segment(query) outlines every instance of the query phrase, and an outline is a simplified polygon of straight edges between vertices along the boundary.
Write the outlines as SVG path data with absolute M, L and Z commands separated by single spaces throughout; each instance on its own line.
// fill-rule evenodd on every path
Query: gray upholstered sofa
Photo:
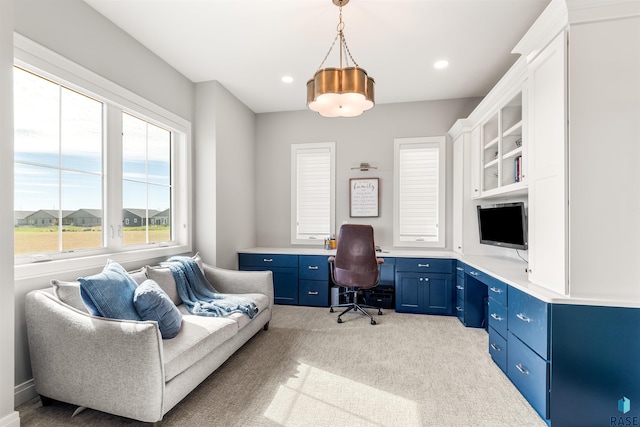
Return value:
M 26 297 L 26 321 L 35 388 L 45 404 L 51 399 L 146 422 L 157 422 L 246 342 L 262 329 L 267 330 L 273 308 L 273 285 L 271 272 L 250 272 L 226 270 L 205 265 L 201 266 L 206 278 L 219 292 L 245 295 L 254 300 L 260 310 L 251 320 L 246 314 L 238 313 L 223 317 L 206 317 L 190 315 L 179 303 L 178 308 L 183 315 L 182 325 L 177 337 L 163 340 L 157 323 L 153 321 L 118 320 L 93 316 L 87 311 L 80 297 L 78 282 L 66 283 L 52 281 L 52 288 L 32 291 Z M 155 266 L 129 273 L 139 285 L 148 278 L 154 279 L 173 300 L 177 297 L 172 276 L 167 268 Z

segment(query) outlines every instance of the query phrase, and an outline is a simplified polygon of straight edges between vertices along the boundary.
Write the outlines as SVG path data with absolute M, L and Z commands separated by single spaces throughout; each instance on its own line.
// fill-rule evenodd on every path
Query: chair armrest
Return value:
M 271 307 L 274 303 L 274 298 L 273 277 L 271 271 L 241 271 L 224 269 L 203 264 L 203 268 L 206 278 L 217 291 L 224 293 L 236 294 L 249 293 L 260 293 L 268 296 L 270 301 Z
M 25 312 L 30 356 L 36 391 L 44 396 L 57 400 L 147 422 L 160 421 L 163 415 L 164 373 L 162 339 L 156 322 L 118 320 L 91 316 L 65 304 L 49 293 L 37 290 L 28 293 L 25 300 Z

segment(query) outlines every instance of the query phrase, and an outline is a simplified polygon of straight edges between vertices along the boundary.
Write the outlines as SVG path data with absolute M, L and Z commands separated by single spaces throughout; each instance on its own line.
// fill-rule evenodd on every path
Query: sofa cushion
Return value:
M 182 301 L 178 293 L 176 283 L 172 273 L 168 267 L 156 266 L 146 266 L 146 277 L 157 282 L 160 287 L 166 292 L 175 305 L 181 305 Z M 203 269 L 202 260 L 198 252 L 193 257 L 202 271 Z
M 80 293 L 80 284 L 78 281 L 72 282 L 59 281 L 59 280 L 54 279 L 50 282 L 53 287 L 54 295 L 62 302 L 72 307 L 85 313 L 89 313 L 85 305 L 82 300 Z
M 255 302 L 258 308 L 258 313 L 265 311 L 269 306 L 269 297 L 263 294 L 253 293 L 246 294 L 233 294 L 235 295 L 249 299 Z M 247 314 L 243 313 L 233 313 L 227 317 L 233 320 L 238 324 L 238 328 L 241 329 L 247 325 L 252 320 Z
M 147 280 L 146 271 L 144 267 L 139 269 L 127 272 L 129 273 L 129 274 L 139 286 L 141 284 L 146 280 Z
M 168 267 L 150 266 L 146 266 L 146 274 L 147 278 L 154 280 L 169 297 L 172 302 L 176 305 L 182 304 L 182 300 L 178 294 L 175 280 L 172 273 Z
M 174 338 L 170 340 L 163 340 L 163 349 L 165 368 L 165 382 L 170 380 L 202 359 L 237 333 L 238 329 L 237 323 L 232 319 L 220 317 L 207 317 L 188 314 L 183 304 L 179 308 L 183 315 L 182 327 L 180 333 Z
M 134 305 L 139 315 L 142 320 L 151 320 L 157 322 L 163 339 L 170 339 L 176 336 L 180 330 L 182 319 L 182 315 L 175 305 L 155 281 L 148 279 L 136 288 L 133 298 Z
M 133 297 L 137 284 L 134 280 L 121 265 L 112 260 L 108 260 L 106 265 L 101 273 L 83 278 L 78 278 L 80 285 L 80 293 L 83 301 L 90 313 L 97 316 L 119 319 L 137 320 L 141 320 L 137 312 L 133 303 Z

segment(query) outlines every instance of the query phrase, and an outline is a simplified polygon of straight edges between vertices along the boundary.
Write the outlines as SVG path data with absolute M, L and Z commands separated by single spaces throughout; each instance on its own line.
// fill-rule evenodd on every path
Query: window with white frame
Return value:
M 120 253 L 119 259 L 124 261 L 191 251 L 190 217 L 191 205 L 189 172 L 190 168 L 190 123 L 23 37 L 16 34 L 14 78 L 14 249 L 16 265 L 49 259 L 81 260 L 93 255 Z
M 335 143 L 331 142 L 321 143 L 291 144 L 291 244 L 322 245 L 326 237 L 330 236 L 335 228 Z
M 445 247 L 445 136 L 433 137 L 403 138 L 394 139 L 394 246 L 401 247 Z

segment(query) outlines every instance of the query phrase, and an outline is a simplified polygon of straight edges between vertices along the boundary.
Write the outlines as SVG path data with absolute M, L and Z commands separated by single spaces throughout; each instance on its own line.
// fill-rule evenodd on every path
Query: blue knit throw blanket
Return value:
M 252 319 L 258 312 L 258 308 L 254 301 L 247 298 L 234 295 L 218 293 L 206 279 L 195 260 L 185 256 L 175 256 L 160 264 L 170 269 L 176 282 L 178 294 L 189 312 L 196 315 L 215 317 L 227 315 L 238 312 L 245 313 Z

